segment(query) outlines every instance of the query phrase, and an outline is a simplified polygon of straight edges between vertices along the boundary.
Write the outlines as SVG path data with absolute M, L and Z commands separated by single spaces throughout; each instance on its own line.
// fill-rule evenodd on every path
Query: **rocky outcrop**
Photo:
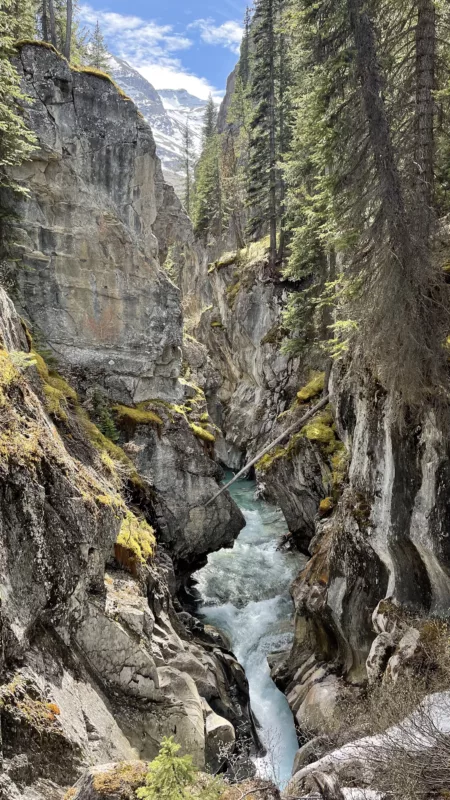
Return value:
M 181 369 L 182 317 L 180 292 L 160 267 L 171 247 L 178 258 L 197 259 L 191 224 L 173 190 L 164 182 L 151 131 L 133 104 L 108 78 L 73 69 L 50 48 L 38 44 L 21 47 L 18 65 L 30 103 L 27 109 L 29 123 L 37 135 L 38 146 L 31 160 L 15 170 L 15 179 L 26 184 L 28 195 L 23 199 L 11 199 L 18 220 L 12 232 L 11 257 L 21 265 L 15 271 L 22 310 L 32 329 L 35 339 L 52 351 L 62 369 L 69 370 L 82 395 L 101 389 L 107 401 L 130 405 L 149 400 L 178 403 L 189 390 L 179 381 Z M 160 525 L 176 557 L 190 565 L 201 564 L 209 551 L 231 543 L 245 523 L 228 495 L 204 510 L 204 505 L 215 493 L 220 473 L 212 459 L 208 457 L 182 416 L 177 427 L 172 426 L 161 439 L 148 429 L 138 431 L 138 465 L 159 495 Z
M 200 390 L 180 380 L 182 327 L 180 292 L 160 268 L 159 255 L 163 257 L 178 235 L 189 246 L 190 226 L 173 193 L 163 183 L 151 132 L 132 105 L 108 79 L 71 69 L 49 46 L 26 45 L 20 50 L 19 66 L 30 102 L 26 112 L 39 140 L 35 155 L 14 174 L 29 187 L 28 197 L 10 199 L 16 213 L 9 255 L 24 267 L 16 272 L 21 310 L 31 327 L 35 347 L 45 345 L 79 393 L 30 349 L 31 338 L 5 293 L 0 293 L 0 503 L 1 665 L 2 789 L 4 798 L 58 799 L 88 765 L 155 757 L 162 736 L 174 734 L 199 767 L 216 762 L 219 745 L 234 747 L 234 730 L 239 726 L 244 738 L 254 734 L 246 681 L 242 669 L 219 637 L 182 611 L 174 593 L 183 575 L 203 563 L 209 550 L 232 544 L 244 519 L 228 495 L 204 510 L 221 474 L 213 459 L 213 435 L 194 422 L 205 411 L 199 404 Z M 128 454 L 98 431 L 89 418 L 97 393 L 110 416 L 114 402 L 131 414 L 139 400 L 159 402 L 163 420 L 121 431 L 121 442 Z M 157 541 L 143 555 L 117 539 L 128 516 L 154 524 Z
M 449 453 L 441 428 L 432 412 L 419 419 L 407 419 L 400 425 L 389 397 L 367 377 L 356 385 L 341 366 L 333 371 L 332 398 L 336 411 L 336 426 L 349 454 L 348 477 L 332 517 L 316 522 L 315 535 L 310 547 L 312 557 L 292 587 L 296 613 L 296 632 L 294 646 L 284 665 L 277 664 L 274 675 L 286 692 L 300 727 L 318 729 L 322 720 L 330 715 L 346 683 L 356 686 L 386 679 L 395 679 L 402 667 L 416 657 L 421 633 L 400 620 L 412 612 L 419 618 L 442 613 L 447 608 L 450 588 L 446 477 Z
M 0 291 L 0 413 L 1 423 L 0 446 L 1 495 L 0 502 L 1 668 L 0 705 L 4 798 L 62 798 L 62 787 L 71 785 L 86 765 L 137 758 L 150 759 L 157 754 L 162 736 L 175 734 L 184 751 L 192 754 L 198 767 L 216 763 L 219 744 L 233 748 L 237 725 L 250 737 L 253 729 L 246 681 L 242 670 L 216 634 L 211 635 L 187 613 L 177 614 L 171 598 L 176 582 L 170 557 L 160 549 L 148 563 L 125 561 L 123 548 L 114 547 L 127 510 L 111 472 L 110 463 L 92 446 L 79 422 L 78 406 L 67 407 L 57 426 L 45 409 L 45 385 L 36 371 L 22 324 L 5 292 Z
M 246 455 L 254 455 L 267 440 L 279 414 L 286 410 L 299 384 L 299 363 L 279 352 L 284 336 L 281 318 L 287 297 L 286 288 L 266 276 L 267 267 L 263 245 L 254 256 L 253 251 L 228 254 L 207 269 L 204 261 L 198 264 L 203 283 L 207 288 L 199 308 L 198 322 L 194 327 L 194 336 L 207 350 L 209 362 L 194 370 L 197 379 L 203 382 L 211 416 L 223 433 L 223 440 L 218 443 L 218 455 L 225 465 L 235 468 L 241 465 Z M 191 280 L 186 270 L 181 286 L 184 296 L 188 293 Z
M 19 219 L 12 256 L 24 265 L 19 274 L 23 310 L 49 346 L 63 362 L 82 367 L 104 383 L 110 395 L 125 402 L 136 402 L 152 397 L 173 398 L 179 390 L 177 382 L 181 364 L 181 311 L 178 291 L 159 267 L 157 229 L 163 256 L 174 235 L 174 205 L 179 226 L 190 225 L 170 187 L 164 183 L 152 133 L 131 101 L 125 100 L 111 81 L 69 67 L 65 60 L 46 47 L 27 45 L 21 49 L 18 63 L 30 104 L 27 112 L 31 126 L 38 136 L 38 147 L 31 160 L 15 171 L 15 177 L 26 185 L 30 195 L 14 206 Z

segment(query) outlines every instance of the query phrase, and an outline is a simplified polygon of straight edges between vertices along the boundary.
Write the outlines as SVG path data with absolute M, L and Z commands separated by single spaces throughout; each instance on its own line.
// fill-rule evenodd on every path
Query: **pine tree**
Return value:
M 210 236 L 217 240 L 221 237 L 223 226 L 223 206 L 220 162 L 221 146 L 220 137 L 216 130 L 217 116 L 217 110 L 211 94 L 205 110 L 202 135 L 203 149 L 196 167 L 193 206 L 193 219 L 195 232 L 206 239 Z
M 78 0 L 40 0 L 37 11 L 38 27 L 43 40 L 49 42 L 74 64 L 84 63 L 87 55 L 86 42 L 86 33 L 80 26 L 79 17 Z
M 90 66 L 102 71 L 107 71 L 109 67 L 108 57 L 108 53 L 98 19 L 89 42 L 89 54 L 87 64 Z
M 238 75 L 244 87 L 246 87 L 250 76 L 250 34 L 251 12 L 248 5 L 246 8 L 244 19 L 244 28 L 242 41 L 240 51 L 240 57 L 238 67 Z
M 351 332 L 361 359 L 400 403 L 417 402 L 443 384 L 445 353 L 442 345 L 448 328 L 447 300 L 443 277 L 431 258 L 431 236 L 435 198 L 434 186 L 439 153 L 435 141 L 444 116 L 438 117 L 436 100 L 448 77 L 436 55 L 445 36 L 438 5 L 430 0 L 415 2 L 379 0 L 322 0 L 318 3 L 302 0 L 293 15 L 296 41 L 296 75 L 295 102 L 297 107 L 292 155 L 286 173 L 289 186 L 289 209 L 292 220 L 293 242 L 289 273 L 298 279 L 312 274 L 315 282 L 321 265 L 333 264 L 333 252 L 339 251 L 346 270 L 321 296 L 314 291 L 310 298 L 313 309 L 335 304 L 334 332 Z M 291 321 L 300 328 L 304 323 L 291 307 Z M 441 114 L 445 113 L 446 100 L 442 97 Z
M 137 789 L 136 794 L 139 800 L 219 800 L 225 789 L 224 783 L 219 779 L 215 778 L 203 779 L 200 787 L 194 787 L 198 774 L 190 756 L 179 756 L 180 746 L 171 738 L 163 738 L 159 754 L 151 763 L 147 774 L 145 787 Z
M 192 171 L 193 147 L 192 138 L 189 125 L 189 120 L 187 117 L 186 123 L 183 129 L 183 150 L 184 172 L 184 179 L 185 183 L 184 190 L 184 206 L 189 216 L 191 214 L 192 196 Z
M 205 109 L 202 133 L 202 138 L 203 144 L 204 146 L 214 134 L 216 130 L 217 118 L 217 109 L 213 99 L 212 94 L 209 94 L 207 104 Z
M 8 177 L 7 170 L 12 166 L 20 164 L 31 152 L 34 148 L 35 138 L 27 128 L 23 118 L 19 111 L 18 104 L 25 99 L 20 87 L 18 74 L 10 60 L 15 55 L 14 40 L 28 37 L 32 32 L 30 18 L 33 7 L 31 3 L 22 3 L 18 4 L 12 0 L 3 0 L 2 7 L 0 11 L 0 186 L 4 187 L 13 185 L 15 189 L 20 190 L 19 186 Z
M 270 261 L 272 265 L 276 262 L 277 240 L 277 173 L 275 84 L 276 80 L 275 63 L 275 46 L 276 0 L 256 0 L 253 22 L 253 53 L 251 94 L 254 105 L 254 113 L 251 125 L 251 134 L 248 201 L 253 214 L 250 224 L 250 232 L 253 236 L 261 230 L 261 222 L 266 222 L 269 228 L 270 242 Z

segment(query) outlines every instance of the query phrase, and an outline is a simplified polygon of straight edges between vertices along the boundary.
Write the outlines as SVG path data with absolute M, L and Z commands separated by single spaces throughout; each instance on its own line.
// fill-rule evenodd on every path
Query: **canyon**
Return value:
M 449 606 L 448 446 L 442 421 L 433 409 L 400 421 L 389 396 L 367 372 L 355 369 L 350 353 L 331 367 L 316 357 L 291 357 L 282 350 L 288 338 L 282 319 L 293 286 L 269 270 L 265 240 L 239 250 L 231 232 L 214 253 L 195 239 L 190 221 L 171 187 L 164 180 L 152 132 L 134 104 L 107 78 L 72 68 L 51 47 L 36 43 L 23 45 L 16 62 L 28 99 L 25 114 L 39 142 L 32 158 L 11 172 L 29 194 L 8 196 L 13 234 L 0 301 L 1 607 L 2 684 L 1 688 L 2 760 L 0 790 L 5 800 L 60 800 L 74 784 L 76 800 L 96 799 L 95 780 L 112 763 L 154 759 L 162 737 L 173 733 L 199 769 L 215 769 L 225 753 L 242 752 L 255 760 L 261 749 L 246 676 L 218 620 L 194 612 L 193 602 L 209 555 L 232 547 L 246 523 L 238 505 L 227 491 L 212 502 L 225 468 L 237 471 L 329 391 L 331 406 L 256 464 L 257 493 L 281 509 L 288 529 L 282 543 L 297 552 L 291 593 L 296 615 L 268 657 L 273 679 L 287 699 L 300 741 L 289 791 L 303 797 L 316 790 L 310 775 L 335 775 L 339 741 L 319 739 L 343 703 L 357 702 L 367 682 L 399 680 L 426 652 L 428 618 L 438 618 Z M 347 774 L 342 770 L 341 789 L 372 786 L 354 757 Z M 164 267 L 169 250 L 176 264 L 170 278 Z M 292 568 L 280 590 L 287 596 Z M 153 558 L 141 557 L 146 543 Z M 223 107 L 230 102 L 231 80 Z

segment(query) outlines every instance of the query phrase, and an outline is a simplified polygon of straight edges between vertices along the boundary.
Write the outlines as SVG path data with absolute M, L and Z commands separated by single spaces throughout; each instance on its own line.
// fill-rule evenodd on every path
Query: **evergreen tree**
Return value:
M 189 120 L 187 117 L 186 123 L 183 129 L 183 150 L 184 172 L 184 179 L 185 183 L 184 190 L 184 205 L 189 216 L 191 214 L 192 196 L 192 170 L 193 148 L 192 138 L 189 125 Z
M 205 109 L 202 133 L 203 146 L 209 141 L 216 131 L 217 117 L 217 109 L 211 93 L 208 98 L 207 104 Z
M 90 39 L 88 48 L 89 52 L 87 64 L 90 66 L 102 71 L 107 71 L 109 66 L 108 57 L 108 53 L 98 19 L 97 21 L 94 30 Z
M 209 235 L 216 239 L 221 237 L 223 225 L 223 211 L 220 160 L 220 154 L 221 148 L 220 137 L 216 130 L 217 118 L 217 111 L 211 94 L 205 110 L 202 135 L 203 147 L 201 155 L 196 167 L 193 207 L 193 220 L 196 233 L 206 239 Z
M 33 150 L 35 138 L 29 131 L 19 110 L 18 104 L 25 99 L 20 87 L 19 77 L 10 59 L 15 55 L 14 40 L 29 37 L 32 32 L 31 21 L 33 6 L 30 2 L 17 3 L 13 0 L 3 0 L 0 12 L 0 186 L 4 187 L 13 185 L 18 191 L 20 187 L 7 176 L 7 170 L 12 166 L 20 164 Z
M 445 367 L 444 340 L 448 327 L 446 291 L 441 271 L 437 269 L 431 256 L 431 236 L 435 198 L 434 186 L 439 153 L 435 139 L 444 117 L 437 114 L 439 90 L 444 89 L 448 75 L 437 57 L 440 42 L 445 36 L 439 5 L 430 0 L 411 2 L 379 0 L 302 1 L 293 8 L 291 23 L 295 41 L 296 111 L 293 147 L 286 174 L 289 185 L 289 210 L 292 221 L 293 243 L 288 274 L 297 279 L 312 276 L 317 290 L 327 282 L 326 270 L 335 263 L 333 253 L 338 250 L 345 272 L 325 285 L 325 293 L 314 290 L 306 304 L 314 309 L 335 306 L 335 346 L 348 346 L 348 332 L 352 333 L 361 358 L 400 402 L 415 402 L 442 384 Z M 292 306 L 289 320 L 299 331 L 305 322 Z M 442 97 L 441 115 L 445 114 L 446 101 Z M 303 292 L 298 307 L 306 308 Z
M 270 261 L 272 265 L 276 262 L 277 239 L 277 181 L 276 118 L 275 97 L 276 91 L 275 50 L 276 0 L 257 0 L 253 20 L 253 54 L 251 92 L 254 110 L 251 126 L 251 134 L 248 201 L 253 214 L 250 224 L 250 232 L 253 236 L 261 231 L 261 222 L 268 224 L 270 239 Z
M 171 738 L 163 738 L 159 755 L 151 762 L 146 778 L 146 785 L 135 792 L 139 800 L 218 800 L 224 791 L 225 785 L 220 779 L 214 778 L 202 779 L 201 786 L 195 788 L 195 783 L 198 777 L 198 773 L 193 764 L 191 756 L 179 756 L 180 746 Z
M 240 58 L 238 66 L 238 75 L 244 87 L 246 87 L 250 76 L 250 34 L 251 12 L 248 5 L 246 8 L 244 19 L 244 28 L 242 41 L 240 51 Z

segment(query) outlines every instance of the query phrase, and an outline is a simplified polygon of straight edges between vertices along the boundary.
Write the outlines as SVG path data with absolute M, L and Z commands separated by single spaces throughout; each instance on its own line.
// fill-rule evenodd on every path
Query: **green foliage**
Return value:
M 33 29 L 31 17 L 34 6 L 29 2 L 19 3 L 14 0 L 4 0 L 0 8 L 0 187 L 11 187 L 20 192 L 24 191 L 23 187 L 13 180 L 7 172 L 9 168 L 18 165 L 30 155 L 33 150 L 36 141 L 35 137 L 28 129 L 20 111 L 20 105 L 24 104 L 26 99 L 20 88 L 19 78 L 16 70 L 11 62 L 11 58 L 16 54 L 13 40 L 26 37 L 33 33 Z
M 92 400 L 96 419 L 101 433 L 113 442 L 117 442 L 119 438 L 119 433 L 114 422 L 107 399 L 97 387 L 94 391 Z
M 144 564 L 153 556 L 156 545 L 156 541 L 153 529 L 146 521 L 137 517 L 132 512 L 127 511 L 121 525 L 120 531 L 116 543 L 121 546 L 133 552 L 136 558 L 140 563 Z
M 90 39 L 88 47 L 88 53 L 86 65 L 92 67 L 104 72 L 108 72 L 109 66 L 108 53 L 100 26 L 98 19 Z
M 173 737 L 165 737 L 162 741 L 160 752 L 150 765 L 146 778 L 146 785 L 136 791 L 137 799 L 142 800 L 218 800 L 223 792 L 225 787 L 221 779 L 204 776 L 200 777 L 193 764 L 191 756 L 179 756 L 180 745 L 176 744 Z

